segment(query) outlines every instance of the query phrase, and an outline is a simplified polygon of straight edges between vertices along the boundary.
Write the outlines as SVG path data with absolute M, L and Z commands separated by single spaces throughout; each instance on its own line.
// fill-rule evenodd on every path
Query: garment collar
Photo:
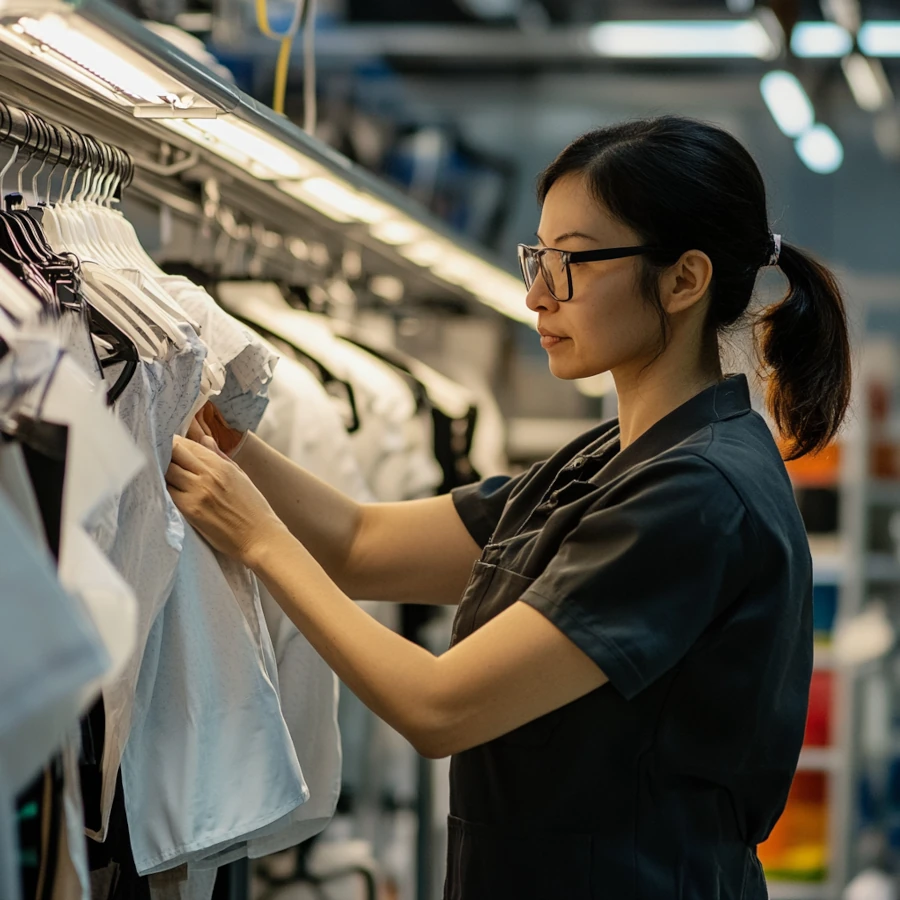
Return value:
M 744 374 L 729 377 L 698 394 L 661 419 L 630 445 L 614 457 L 604 469 L 604 474 L 614 475 L 634 465 L 648 460 L 673 447 L 710 424 L 743 415 L 751 410 L 749 384 Z M 618 432 L 618 420 L 614 420 L 609 430 L 604 433 L 602 443 L 605 447 L 611 435 Z M 602 447 L 586 455 L 592 456 L 599 455 L 604 451 Z

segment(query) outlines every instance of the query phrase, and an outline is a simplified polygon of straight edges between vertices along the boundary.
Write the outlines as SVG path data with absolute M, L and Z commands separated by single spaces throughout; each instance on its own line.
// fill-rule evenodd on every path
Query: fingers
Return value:
M 172 464 L 166 471 L 165 478 L 168 485 L 180 492 L 188 492 L 195 483 L 196 475 L 177 464 Z
M 204 436 L 199 442 L 202 446 L 210 450 L 222 459 L 230 463 L 233 462 L 220 448 L 213 437 L 208 436 Z
M 189 440 L 199 443 L 203 440 L 201 439 L 209 433 L 204 430 L 202 422 L 199 419 L 197 415 L 192 420 L 188 428 L 186 436 Z

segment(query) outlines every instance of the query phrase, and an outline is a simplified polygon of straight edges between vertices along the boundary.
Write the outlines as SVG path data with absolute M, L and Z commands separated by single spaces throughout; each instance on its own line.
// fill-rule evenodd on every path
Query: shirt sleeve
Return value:
M 508 500 L 519 478 L 505 475 L 496 475 L 475 483 L 452 489 L 451 494 L 456 510 L 469 533 L 481 548 L 486 546 L 495 530 Z
M 700 456 L 661 461 L 640 468 L 586 513 L 563 541 L 555 557 L 521 599 L 543 614 L 594 661 L 623 696 L 629 700 L 678 663 L 714 619 L 746 584 L 747 561 L 754 554 L 747 542 L 755 539 L 743 502 L 722 474 Z

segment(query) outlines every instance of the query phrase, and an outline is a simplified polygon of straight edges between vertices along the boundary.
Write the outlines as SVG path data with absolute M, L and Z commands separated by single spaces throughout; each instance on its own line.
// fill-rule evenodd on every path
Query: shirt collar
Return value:
M 634 465 L 648 460 L 673 447 L 710 424 L 743 415 L 751 410 L 749 385 L 745 374 L 731 376 L 703 391 L 662 418 L 635 441 L 614 457 L 604 469 L 604 474 L 614 475 Z M 618 434 L 618 420 L 614 420 L 601 441 L 602 446 L 586 455 L 593 456 L 601 454 L 613 433 Z

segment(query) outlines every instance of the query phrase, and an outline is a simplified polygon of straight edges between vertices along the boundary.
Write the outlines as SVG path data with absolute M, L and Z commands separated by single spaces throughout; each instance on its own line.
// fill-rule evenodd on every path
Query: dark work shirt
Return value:
M 519 599 L 537 609 L 598 665 L 610 682 L 586 696 L 493 741 L 459 754 L 452 760 L 448 900 L 587 898 L 680 898 L 684 900 L 761 900 L 767 894 L 754 848 L 767 837 L 785 803 L 802 744 L 812 666 L 812 568 L 807 539 L 780 454 L 765 421 L 751 409 L 746 378 L 736 375 L 705 391 L 661 420 L 627 448 L 620 451 L 617 421 L 599 425 L 519 477 L 490 479 L 452 492 L 458 513 L 483 551 L 453 624 L 456 643 Z

